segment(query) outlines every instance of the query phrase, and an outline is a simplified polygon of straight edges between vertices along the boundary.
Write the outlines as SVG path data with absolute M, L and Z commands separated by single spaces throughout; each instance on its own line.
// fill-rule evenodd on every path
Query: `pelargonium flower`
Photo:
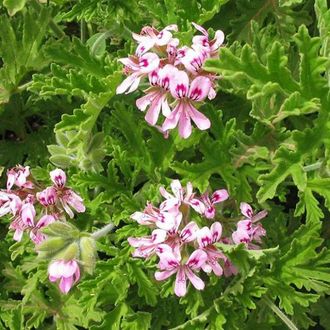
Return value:
M 207 255 L 207 258 L 205 262 L 202 266 L 203 270 L 208 273 L 213 271 L 215 275 L 220 276 L 223 274 L 223 270 L 218 261 L 219 259 L 223 259 L 224 257 L 223 253 L 218 250 L 213 244 L 220 241 L 222 233 L 222 225 L 218 222 L 214 222 L 209 229 L 207 226 L 199 230 L 197 237 L 198 244 L 200 249 L 204 251 Z
M 117 60 L 125 65 L 125 72 L 130 75 L 118 86 L 116 90 L 116 94 L 121 94 L 125 92 L 127 94 L 132 92 L 137 89 L 142 78 L 146 76 L 151 72 L 157 69 L 160 62 L 159 58 L 156 54 L 152 53 L 146 53 L 140 57 L 132 56 L 126 58 L 122 58 Z
M 265 230 L 260 223 L 255 225 L 255 223 L 267 216 L 267 211 L 262 211 L 255 215 L 254 214 L 252 208 L 249 204 L 242 202 L 240 205 L 241 212 L 246 218 L 242 220 L 237 223 L 237 229 L 232 235 L 233 242 L 237 244 L 242 243 L 247 244 L 249 248 L 254 249 L 258 249 L 259 247 L 251 242 L 255 241 L 261 243 L 261 237 L 267 235 Z
M 80 270 L 77 262 L 74 260 L 64 261 L 66 260 L 57 260 L 52 262 L 51 262 L 48 268 L 49 279 L 52 283 L 60 279 L 59 286 L 61 292 L 67 294 L 75 283 L 79 280 L 80 276 Z
M 36 225 L 31 229 L 30 233 L 30 237 L 32 241 L 36 244 L 39 244 L 46 239 L 46 235 L 41 232 L 41 229 L 52 223 L 56 221 L 56 218 L 52 215 L 48 215 L 46 214 L 41 217 Z
M 64 171 L 60 169 L 56 169 L 50 172 L 51 179 L 54 183 L 55 193 L 57 197 L 64 209 L 66 211 L 70 218 L 74 218 L 74 214 L 70 207 L 79 213 L 85 212 L 85 207 L 83 203 L 83 199 L 79 195 L 69 188 L 65 187 L 66 181 L 66 175 Z M 57 199 L 53 196 L 54 190 L 51 190 L 51 201 Z M 43 199 L 45 193 L 42 192 L 42 195 L 39 195 L 39 199 Z M 40 201 L 44 204 L 45 202 Z M 48 201 L 45 203 L 48 204 Z
M 160 229 L 154 229 L 150 237 L 144 237 L 138 238 L 130 237 L 129 236 L 128 241 L 130 245 L 136 248 L 132 255 L 135 257 L 148 258 L 154 254 L 159 245 L 165 241 L 167 234 L 168 233 L 164 230 Z
M 221 30 L 217 30 L 215 33 L 215 37 L 213 40 L 209 40 L 209 35 L 207 31 L 201 26 L 193 22 L 193 26 L 199 31 L 202 32 L 203 35 L 194 36 L 192 42 L 193 40 L 193 45 L 192 47 L 196 49 L 201 48 L 205 50 L 209 55 L 211 57 L 217 57 L 219 48 L 223 44 L 224 40 L 224 34 Z
M 204 193 L 201 198 L 201 199 L 205 206 L 205 210 L 204 214 L 206 218 L 210 219 L 214 218 L 215 214 L 215 204 L 222 202 L 228 199 L 229 195 L 227 190 L 226 189 L 222 189 L 216 191 L 212 194 L 211 199 L 207 193 Z
M 207 259 L 207 256 L 205 252 L 201 250 L 195 250 L 190 256 L 186 262 L 181 262 L 181 256 L 174 255 L 170 248 L 161 245 L 158 253 L 160 260 L 159 265 L 160 271 L 156 271 L 155 276 L 156 280 L 160 281 L 164 280 L 168 278 L 172 275 L 176 273 L 176 277 L 174 291 L 177 296 L 181 297 L 185 295 L 187 290 L 186 286 L 187 278 L 197 290 L 203 290 L 205 285 L 204 282 L 193 272 L 199 270 Z
M 28 166 L 24 167 L 19 165 L 14 168 L 10 169 L 7 173 L 7 190 L 9 191 L 13 186 L 14 185 L 21 188 L 33 188 L 33 184 L 32 182 L 27 180 L 27 179 L 30 175 L 30 167 Z
M 165 46 L 170 42 L 172 38 L 172 34 L 170 31 L 178 31 L 177 25 L 173 24 L 166 27 L 159 32 L 159 31 L 152 27 L 147 26 L 143 28 L 140 34 L 133 33 L 132 35 L 134 40 L 136 40 L 139 44 L 136 50 L 136 55 L 141 56 L 155 46 Z
M 151 125 L 156 125 L 161 109 L 162 113 L 165 117 L 170 116 L 171 112 L 167 99 L 169 92 L 171 82 L 178 69 L 169 64 L 164 67 L 157 70 L 153 71 L 149 74 L 149 80 L 151 87 L 146 90 L 146 95 L 136 100 L 136 105 L 141 111 L 145 111 L 148 106 L 149 108 L 145 117 L 146 121 Z
M 189 84 L 189 78 L 186 72 L 182 71 L 178 71 L 170 87 L 171 94 L 177 101 L 177 103 L 171 114 L 166 118 L 162 126 L 163 130 L 169 130 L 174 128 L 179 124 L 179 133 L 181 137 L 186 138 L 190 136 L 192 131 L 191 120 L 194 122 L 199 129 L 204 130 L 208 129 L 211 124 L 208 118 L 194 107 L 194 103 L 203 101 L 207 96 L 210 90 L 212 84 L 209 78 L 202 76 L 197 77 Z
M 164 187 L 160 187 L 160 193 L 166 200 L 163 205 L 168 208 L 178 208 L 182 204 L 190 206 L 197 212 L 201 214 L 204 213 L 205 207 L 203 203 L 198 199 L 194 197 L 193 188 L 192 184 L 189 181 L 187 184 L 186 189 L 183 188 L 179 180 L 173 180 L 170 186 L 173 193 L 173 195 L 167 192 Z

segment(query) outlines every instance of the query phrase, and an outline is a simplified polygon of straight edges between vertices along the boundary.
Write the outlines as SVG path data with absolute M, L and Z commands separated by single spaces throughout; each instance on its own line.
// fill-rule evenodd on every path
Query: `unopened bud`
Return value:
M 95 241 L 93 238 L 89 237 L 82 237 L 80 240 L 80 260 L 82 264 L 83 270 L 90 274 L 92 274 L 94 270 L 95 266 L 96 258 L 96 246 Z

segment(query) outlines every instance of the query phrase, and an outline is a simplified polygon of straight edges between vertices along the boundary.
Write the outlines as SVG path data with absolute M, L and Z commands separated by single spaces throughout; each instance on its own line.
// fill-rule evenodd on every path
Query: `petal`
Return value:
M 216 276 L 222 276 L 223 274 L 223 270 L 222 268 L 217 261 L 212 261 L 214 262 L 210 262 L 210 265 L 213 271 Z
M 165 279 L 169 278 L 172 274 L 176 273 L 177 269 L 175 267 L 175 269 L 163 271 L 156 271 L 154 275 L 156 280 L 159 281 L 165 280 Z
M 128 94 L 134 91 L 138 88 L 139 84 L 140 84 L 141 76 L 136 76 L 136 77 L 132 84 L 128 90 L 125 94 Z
M 193 252 L 189 258 L 186 263 L 187 267 L 188 267 L 192 269 L 198 269 L 204 264 L 207 259 L 207 254 L 203 250 L 199 249 Z
M 240 203 L 240 209 L 242 214 L 248 218 L 252 218 L 253 216 L 253 212 L 252 207 L 247 203 L 244 202 Z
M 178 125 L 179 130 L 179 134 L 182 138 L 186 139 L 187 138 L 191 135 L 192 131 L 191 121 L 189 115 L 186 111 L 182 111 L 180 116 L 179 119 L 179 127 Z
M 116 90 L 116 94 L 121 94 L 127 91 L 131 85 L 135 82 L 137 78 L 137 74 L 135 73 L 133 73 L 133 74 L 129 76 L 118 86 Z
M 178 72 L 177 70 L 173 79 L 170 84 L 170 90 L 173 97 L 178 99 L 186 97 L 188 95 L 189 87 L 189 78 L 186 72 L 179 70 Z
M 193 22 L 192 23 L 192 24 L 197 30 L 201 32 L 206 36 L 208 36 L 208 32 L 201 26 Z
M 166 95 L 164 95 L 162 99 L 162 113 L 165 117 L 169 117 L 171 113 L 171 110 L 168 104 Z
M 197 213 L 202 214 L 205 212 L 205 206 L 203 202 L 198 199 L 195 198 L 190 200 L 189 204 Z
M 171 24 L 167 26 L 162 30 L 174 31 L 177 32 L 178 30 L 178 26 L 175 24 Z
M 204 282 L 197 276 L 187 267 L 185 268 L 185 272 L 188 278 L 194 287 L 198 290 L 203 290 L 205 286 Z
M 61 273 L 63 277 L 69 277 L 73 276 L 73 275 L 78 267 L 77 263 L 75 260 L 72 260 L 68 261 L 63 261 L 60 268 L 61 268 Z
M 67 177 L 66 179 L 66 175 L 64 171 L 60 169 L 56 169 L 50 172 L 50 176 L 52 181 L 55 185 L 55 186 L 60 187 L 64 187 L 66 183 Z
M 222 226 L 219 222 L 215 222 L 211 225 L 210 229 L 212 237 L 212 242 L 214 243 L 219 241 L 221 237 L 222 233 Z
M 173 195 L 169 194 L 163 186 L 162 185 L 159 189 L 161 195 L 166 199 L 173 199 Z
M 232 238 L 235 244 L 246 243 L 250 242 L 251 240 L 249 235 L 246 231 L 237 229 L 235 232 L 232 233 Z
M 211 203 L 214 204 L 227 200 L 229 196 L 228 191 L 226 189 L 222 189 L 214 192 L 211 198 Z
M 21 213 L 21 217 L 24 224 L 28 226 L 33 226 L 34 224 L 34 218 L 36 214 L 36 213 L 35 209 L 33 205 L 29 203 L 22 205 Z
M 209 92 L 212 85 L 211 81 L 209 78 L 202 76 L 197 76 L 191 83 L 189 91 L 189 98 L 194 101 L 200 101 L 204 100 L 207 96 Z
M 55 216 L 49 215 L 45 215 L 41 217 L 36 226 L 37 228 L 41 228 L 47 226 L 47 225 L 56 221 L 54 217 Z
M 225 38 L 224 34 L 221 30 L 217 30 L 215 33 L 215 37 L 211 44 L 211 50 L 212 52 L 216 52 L 223 43 Z
M 183 198 L 183 189 L 181 184 L 179 180 L 173 180 L 170 185 L 173 193 L 176 198 L 181 201 Z
M 140 98 L 136 100 L 136 105 L 139 110 L 143 111 L 147 110 L 146 109 L 151 103 L 155 96 L 155 93 L 153 92 L 151 92 Z
M 157 55 L 153 53 L 147 53 L 145 54 L 139 58 L 139 64 L 140 72 L 143 73 L 149 73 L 158 68 L 160 61 L 158 55 Z
M 162 128 L 164 131 L 175 128 L 177 125 L 181 115 L 183 109 L 182 106 L 181 102 L 179 102 L 168 117 L 165 120 L 162 126 Z
M 162 104 L 162 93 L 158 93 L 152 101 L 150 107 L 147 112 L 145 118 L 146 122 L 153 126 L 157 123 L 159 116 Z
M 199 245 L 200 248 L 204 248 L 209 245 L 212 244 L 212 234 L 209 228 L 207 227 L 202 227 L 204 228 L 200 229 L 197 235 L 197 241 Z
M 62 261 L 53 261 L 53 262 L 49 264 L 48 269 L 48 273 L 50 277 L 57 278 L 57 279 L 61 277 L 62 275 L 61 269 Z
M 141 56 L 151 49 L 155 44 L 156 40 L 155 38 L 146 37 L 145 36 L 143 40 L 140 40 L 140 42 L 137 48 L 136 49 L 135 53 L 137 56 Z
M 188 223 L 182 230 L 180 234 L 180 237 L 183 242 L 186 243 L 193 241 L 197 236 L 199 229 L 196 223 L 192 221 L 193 222 Z
M 163 243 L 165 241 L 167 234 L 168 233 L 164 230 L 160 229 L 154 229 L 152 233 L 152 242 L 155 244 Z
M 70 290 L 73 284 L 73 278 L 72 276 L 67 278 L 63 277 L 61 278 L 60 282 L 59 287 L 62 293 L 67 294 Z
M 13 238 L 14 240 L 20 242 L 22 238 L 23 234 L 23 230 L 17 229 L 16 228 Z
M 174 291 L 177 296 L 181 297 L 185 295 L 186 293 L 186 277 L 185 272 L 183 267 L 180 267 L 178 270 L 176 278 L 175 283 Z
M 162 46 L 167 45 L 170 41 L 172 37 L 172 33 L 167 30 L 168 29 L 163 29 L 157 36 L 156 43 L 158 46 Z
M 214 207 L 213 206 L 209 206 L 205 208 L 205 210 L 204 214 L 207 219 L 213 219 L 215 216 L 216 211 Z
M 16 176 L 15 172 L 8 172 L 7 175 L 7 190 L 10 190 L 14 184 L 16 179 Z
M 175 78 L 176 75 L 179 70 L 177 68 L 170 64 L 168 64 L 163 67 L 163 68 L 159 70 L 159 86 L 166 90 L 169 90 L 171 84 Z
M 211 86 L 211 87 L 208 94 L 208 99 L 211 100 L 215 98 L 216 97 L 216 93 L 215 89 Z
M 264 218 L 268 215 L 268 212 L 265 210 L 262 211 L 253 216 L 252 221 L 255 222 L 256 222 Z
M 196 109 L 190 104 L 189 111 L 190 116 L 191 118 L 199 129 L 201 130 L 205 130 L 209 128 L 210 128 L 211 124 L 208 118 Z

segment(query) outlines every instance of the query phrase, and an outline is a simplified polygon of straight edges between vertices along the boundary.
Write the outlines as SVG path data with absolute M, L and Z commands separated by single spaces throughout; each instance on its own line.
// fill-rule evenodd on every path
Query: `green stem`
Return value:
M 298 329 L 295 325 L 280 309 L 266 296 L 264 296 L 263 300 L 264 300 L 268 307 L 277 315 L 290 330 L 298 330 Z
M 112 223 L 110 223 L 108 224 L 102 228 L 98 230 L 93 233 L 92 233 L 91 237 L 95 239 L 96 240 L 100 238 L 105 236 L 106 235 L 114 228 L 114 224 Z
M 82 18 L 80 24 L 80 28 L 81 42 L 84 43 L 85 43 L 87 38 L 87 28 L 86 21 L 83 19 Z
M 321 168 L 323 164 L 323 161 L 320 161 L 313 164 L 309 165 L 303 167 L 303 170 L 306 172 L 313 171 L 317 170 Z
M 50 19 L 49 26 L 52 31 L 53 31 L 58 38 L 61 38 L 65 36 L 65 34 L 54 21 L 53 19 Z M 42 7 L 38 1 L 34 0 L 33 0 L 30 2 L 32 7 L 38 12 L 40 12 L 42 8 Z

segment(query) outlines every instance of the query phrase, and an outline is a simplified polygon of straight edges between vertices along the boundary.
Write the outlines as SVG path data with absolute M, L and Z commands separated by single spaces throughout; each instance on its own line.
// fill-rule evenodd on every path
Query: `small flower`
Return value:
M 33 186 L 32 182 L 28 181 L 27 179 L 30 175 L 30 167 L 28 166 L 24 167 L 20 165 L 19 165 L 14 168 L 10 169 L 7 173 L 7 190 L 9 191 L 13 186 L 14 185 L 21 188 L 33 188 Z
M 205 252 L 201 250 L 195 250 L 190 256 L 188 260 L 184 263 L 181 262 L 181 256 L 177 256 L 173 254 L 168 247 L 164 247 L 161 245 L 158 253 L 160 260 L 159 265 L 160 271 L 156 271 L 155 276 L 156 280 L 161 281 L 166 279 L 177 272 L 175 284 L 174 291 L 177 296 L 181 297 L 185 295 L 187 290 L 186 286 L 187 278 L 197 290 L 204 290 L 204 282 L 193 272 L 199 270 L 207 259 L 207 256 Z
M 66 260 L 56 260 L 51 263 L 48 268 L 49 280 L 53 282 L 60 280 L 59 287 L 62 293 L 67 294 L 70 290 L 74 283 L 78 281 L 80 277 L 80 270 L 78 265 L 75 260 L 64 261 Z
M 37 199 L 43 206 L 47 207 L 51 205 L 55 205 L 55 204 L 57 200 L 56 189 L 53 187 L 47 187 L 46 189 L 36 194 Z M 54 178 L 53 182 L 61 183 L 62 181 L 59 176 L 56 177 L 56 181 Z M 56 184 L 57 187 L 64 187 L 65 183 L 65 181 L 64 179 L 64 183 L 59 186 Z M 64 175 L 66 174 L 62 171 L 64 174 Z
M 147 26 L 142 29 L 141 34 L 132 33 L 132 36 L 139 44 L 136 50 L 136 55 L 141 56 L 155 46 L 164 46 L 168 44 L 172 39 L 172 34 L 170 31 L 178 31 L 177 25 L 173 24 L 166 27 L 162 30 L 160 32 L 152 27 Z
M 167 130 L 172 129 L 179 125 L 179 133 L 181 137 L 186 138 L 190 136 L 192 131 L 191 120 L 194 122 L 199 129 L 204 130 L 208 129 L 211 125 L 209 119 L 195 108 L 193 104 L 195 102 L 202 102 L 207 96 L 211 87 L 211 82 L 209 78 L 203 76 L 199 76 L 194 79 L 189 86 L 189 78 L 186 72 L 182 71 L 178 71 L 170 87 L 171 94 L 177 101 L 177 103 L 171 114 L 166 118 L 163 124 L 163 130 Z
M 233 231 L 232 238 L 235 244 L 244 243 L 250 248 L 253 249 L 258 249 L 259 247 L 251 242 L 254 241 L 261 243 L 261 237 L 266 235 L 266 232 L 262 225 L 260 224 L 255 225 L 255 223 L 267 216 L 267 211 L 262 211 L 254 215 L 252 208 L 248 203 L 242 202 L 240 205 L 241 212 L 246 218 L 242 220 L 237 223 L 237 229 L 234 233 Z
M 131 74 L 116 88 L 116 94 L 121 94 L 125 92 L 127 94 L 132 92 L 137 89 L 142 78 L 158 68 L 160 62 L 159 58 L 156 54 L 152 53 L 146 53 L 140 57 L 132 56 L 128 58 L 122 58 L 118 60 L 125 65 L 125 69 L 128 74 Z
M 147 258 L 153 255 L 160 244 L 164 242 L 168 233 L 164 230 L 160 229 L 154 229 L 151 236 L 147 237 L 136 238 L 130 237 L 128 239 L 129 244 L 137 249 L 132 253 L 133 257 L 138 257 Z
M 203 270 L 208 273 L 213 271 L 215 275 L 220 276 L 223 274 L 223 270 L 217 260 L 224 258 L 223 252 L 222 254 L 213 244 L 217 242 L 221 239 L 222 229 L 220 222 L 216 222 L 211 225 L 210 229 L 207 227 L 203 227 L 198 233 L 197 242 L 198 240 L 199 248 L 207 254 L 207 259 L 202 266 Z
M 162 110 L 162 114 L 166 117 L 170 115 L 171 111 L 168 104 L 167 99 L 169 92 L 170 84 L 177 70 L 174 66 L 169 64 L 165 66 L 165 67 L 155 71 L 152 71 L 149 75 L 149 80 L 152 87 L 146 90 L 146 95 L 136 100 L 136 105 L 141 111 L 145 111 L 149 105 L 149 108 L 146 114 L 145 119 L 151 126 L 156 124 L 161 110 Z
M 215 37 L 213 40 L 209 40 L 209 35 L 207 31 L 201 26 L 195 23 L 192 23 L 195 28 L 199 31 L 204 35 L 194 36 L 193 39 L 193 48 L 201 48 L 205 50 L 209 55 L 211 57 L 217 57 L 219 48 L 223 44 L 224 40 L 224 34 L 221 30 L 217 30 L 215 33 Z
M 212 195 L 210 199 L 209 195 L 206 193 L 204 193 L 201 198 L 205 206 L 205 211 L 204 213 L 205 217 L 209 219 L 213 219 L 215 215 L 215 204 L 222 202 L 228 199 L 229 195 L 227 191 L 228 190 L 223 189 L 215 191 Z
M 140 225 L 147 225 L 151 226 L 156 225 L 159 229 L 169 230 L 173 228 L 175 224 L 181 221 L 182 216 L 178 211 L 173 208 L 170 208 L 171 213 L 164 207 L 167 206 L 163 203 L 161 204 L 159 209 L 155 208 L 151 203 L 148 203 L 147 206 L 143 212 L 136 212 L 131 215 L 132 219 L 137 221 Z
M 41 229 L 52 223 L 56 221 L 56 218 L 52 215 L 43 215 L 35 226 L 30 232 L 30 237 L 32 241 L 36 244 L 40 244 L 41 242 L 45 240 L 46 236 L 41 231 Z
M 65 186 L 67 178 L 65 173 L 63 170 L 59 169 L 56 169 L 52 171 L 51 170 L 50 175 L 51 179 L 54 184 L 57 188 L 62 188 Z
M 186 189 L 183 188 L 179 180 L 173 180 L 171 184 L 171 188 L 173 195 L 167 192 L 164 187 L 160 187 L 160 193 L 166 200 L 164 203 L 164 207 L 167 207 L 169 210 L 171 207 L 178 208 L 182 204 L 191 206 L 194 210 L 200 214 L 203 214 L 205 210 L 204 204 L 198 199 L 194 197 L 193 188 L 190 182 L 187 183 Z

